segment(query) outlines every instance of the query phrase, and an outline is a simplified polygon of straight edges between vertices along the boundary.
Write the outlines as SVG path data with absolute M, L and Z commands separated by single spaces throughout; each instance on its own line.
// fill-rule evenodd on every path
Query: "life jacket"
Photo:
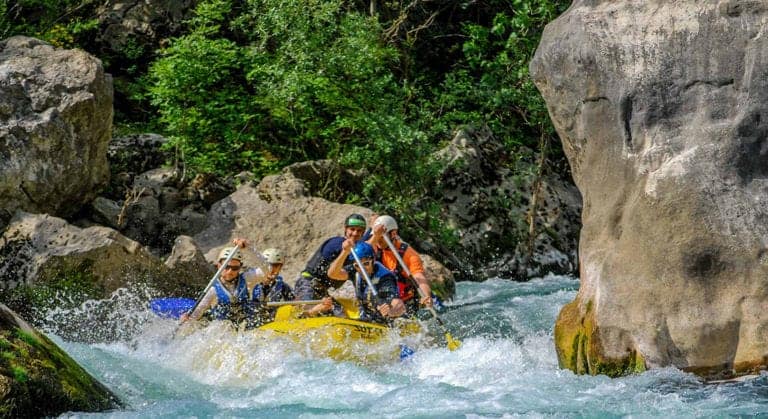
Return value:
M 322 253 L 323 248 L 331 241 L 338 241 L 341 237 L 331 237 L 323 242 L 309 260 L 306 265 L 304 271 L 316 277 L 323 278 L 327 276 L 327 270 L 331 263 L 341 252 L 341 245 L 337 251 L 334 250 L 333 254 L 328 257 L 324 257 Z
M 412 299 L 415 295 L 415 289 L 413 286 L 412 282 L 402 268 L 399 262 L 396 261 L 395 268 L 390 270 L 396 275 L 398 289 L 400 297 L 400 299 L 406 302 Z M 408 247 L 406 242 L 401 241 L 397 249 L 397 251 L 401 259 L 403 258 Z M 376 255 L 376 260 L 382 260 L 383 253 L 383 249 L 379 248 Z
M 344 237 L 336 236 L 325 240 L 310 258 L 300 276 L 309 280 L 313 294 L 312 299 L 317 299 L 322 298 L 327 295 L 329 287 L 338 288 L 343 285 L 343 281 L 335 281 L 328 277 L 327 273 L 331 263 L 336 259 L 341 252 L 342 248 L 341 243 L 345 240 Z M 338 242 L 333 244 L 337 246 L 324 256 L 323 249 L 332 242 Z
M 289 300 L 293 297 L 291 288 L 285 283 L 282 276 L 278 275 L 275 280 L 274 284 L 271 285 L 265 293 L 263 284 L 259 284 L 255 286 L 252 292 L 251 300 L 255 302 L 260 302 L 262 303 Z
M 237 323 L 245 320 L 252 319 L 255 311 L 254 300 L 248 295 L 247 284 L 244 275 L 238 275 L 236 287 L 234 293 L 231 295 L 218 278 L 213 284 L 217 299 L 217 303 L 210 311 L 210 318 L 217 320 L 230 320 Z
M 383 302 L 385 296 L 382 296 L 378 286 L 381 280 L 390 275 L 394 274 L 377 260 L 374 264 L 373 273 L 369 275 L 372 284 L 376 289 L 380 301 L 376 301 L 365 279 L 358 273 L 355 274 L 355 291 L 357 299 L 362 303 L 359 306 L 359 311 L 360 319 L 364 321 L 374 321 L 380 323 L 386 323 L 387 321 L 378 311 L 376 307 Z

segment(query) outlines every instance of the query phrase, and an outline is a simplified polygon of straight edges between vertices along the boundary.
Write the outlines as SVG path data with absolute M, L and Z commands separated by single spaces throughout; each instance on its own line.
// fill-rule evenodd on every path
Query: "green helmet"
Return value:
M 233 255 L 232 260 L 237 260 L 242 262 L 242 255 L 238 248 L 239 247 L 226 247 L 220 251 L 218 259 L 221 263 L 221 261 L 227 259 L 234 251 L 234 257 Z
M 276 248 L 270 248 L 265 250 L 262 254 L 265 260 L 270 264 L 283 264 L 285 259 L 282 251 Z
M 381 216 L 377 217 L 374 223 L 374 227 L 380 225 L 384 225 L 387 233 L 393 230 L 397 230 L 398 226 L 394 218 L 390 216 L 386 215 Z
M 353 213 L 348 216 L 345 220 L 345 227 L 357 227 L 365 229 L 367 225 L 364 217 L 359 214 Z

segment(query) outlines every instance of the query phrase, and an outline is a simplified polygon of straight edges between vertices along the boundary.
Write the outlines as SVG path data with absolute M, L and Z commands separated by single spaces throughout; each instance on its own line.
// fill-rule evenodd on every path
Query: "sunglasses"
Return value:
M 233 271 L 238 271 L 242 268 L 241 267 L 240 265 L 226 265 L 225 268 L 226 269 Z

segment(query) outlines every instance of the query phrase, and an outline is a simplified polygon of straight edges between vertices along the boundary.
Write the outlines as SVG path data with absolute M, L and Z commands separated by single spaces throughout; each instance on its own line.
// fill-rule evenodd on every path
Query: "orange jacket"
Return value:
M 420 255 L 409 245 L 402 256 L 402 258 L 412 275 L 419 273 L 424 273 L 425 271 Z M 380 262 L 388 269 L 395 272 L 400 266 L 395 256 L 389 248 L 383 248 L 381 254 L 381 258 Z M 395 248 L 399 248 L 402 242 L 398 240 L 399 241 L 393 243 Z M 404 277 L 406 275 L 404 271 L 402 271 Z

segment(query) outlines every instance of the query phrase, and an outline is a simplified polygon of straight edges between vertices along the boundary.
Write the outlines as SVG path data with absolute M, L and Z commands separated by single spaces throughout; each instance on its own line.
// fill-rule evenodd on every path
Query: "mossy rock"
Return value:
M 0 303 L 0 417 L 32 417 L 55 416 L 68 411 L 95 412 L 120 408 L 124 406 L 115 395 L 80 366 L 60 348 L 48 338 L 35 330 L 4 305 Z
M 628 350 L 626 356 L 618 358 L 605 356 L 600 341 L 599 329 L 595 323 L 593 304 L 589 300 L 583 310 L 580 301 L 576 300 L 564 306 L 559 315 L 555 327 L 555 343 L 559 366 L 579 374 L 602 375 L 617 377 L 646 371 L 645 359 L 638 350 Z

